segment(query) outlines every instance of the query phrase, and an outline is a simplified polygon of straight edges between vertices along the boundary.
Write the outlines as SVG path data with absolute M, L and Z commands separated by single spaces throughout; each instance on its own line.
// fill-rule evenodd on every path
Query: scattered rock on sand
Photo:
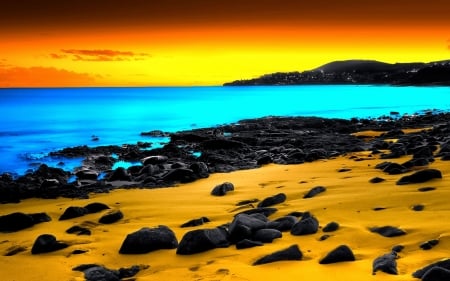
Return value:
M 15 212 L 4 216 L 0 216 L 0 232 L 14 232 L 22 230 L 33 226 L 38 223 L 51 221 L 51 218 L 45 213 L 26 214 L 19 212 Z
M 210 222 L 210 220 L 206 217 L 200 217 L 202 218 L 194 219 L 193 219 L 185 223 L 180 226 L 182 228 L 189 227 L 193 227 L 203 225 L 205 223 Z
M 224 196 L 227 192 L 234 191 L 234 186 L 232 183 L 228 182 L 224 182 L 224 183 L 218 185 L 214 187 L 212 191 L 211 190 L 211 195 L 216 196 Z
M 413 273 L 413 277 L 425 280 L 425 276 L 430 272 L 430 273 L 428 281 L 438 281 L 449 280 L 450 275 L 448 271 L 450 271 L 450 259 L 445 259 L 431 264 L 423 268 L 418 270 Z M 440 279 L 436 278 L 432 279 L 431 277 L 435 276 L 435 275 L 439 277 L 440 276 L 445 277 Z M 443 268 L 446 271 L 442 271 Z M 431 270 L 435 270 L 432 273 Z
M 351 249 L 346 245 L 341 245 L 336 248 L 327 254 L 324 258 L 319 261 L 320 264 L 329 264 L 333 263 L 351 261 L 355 261 L 355 258 L 353 253 Z
M 420 248 L 424 250 L 429 250 L 433 248 L 435 246 L 439 244 L 439 240 L 435 239 L 431 240 L 429 240 L 420 244 Z
M 119 210 L 111 210 L 105 214 L 99 219 L 99 223 L 106 224 L 110 224 L 114 223 L 118 221 L 124 217 L 122 212 Z
M 371 183 L 379 183 L 385 181 L 385 179 L 379 177 L 375 177 L 371 179 L 368 181 Z
M 69 245 L 65 243 L 57 241 L 56 237 L 50 234 L 43 234 L 38 237 L 35 241 L 31 251 L 32 254 L 36 254 L 45 253 L 56 251 L 62 249 L 67 248 Z
M 176 253 L 179 255 L 189 255 L 203 252 L 217 248 L 224 248 L 229 247 L 230 243 L 227 239 L 227 233 L 225 229 L 221 228 L 215 228 L 213 229 L 201 229 L 190 231 L 185 234 L 181 240 Z
M 325 232 L 331 232 L 335 231 L 339 229 L 339 224 L 336 222 L 332 222 L 328 223 L 325 227 L 323 227 L 322 231 Z
M 253 265 L 260 265 L 279 261 L 294 260 L 301 260 L 303 256 L 302 252 L 301 251 L 298 246 L 299 245 L 293 245 L 287 248 L 273 253 L 263 257 L 254 262 Z
M 85 277 L 86 281 L 118 281 L 135 276 L 141 269 L 148 267 L 149 266 L 138 266 L 136 265 L 129 268 L 121 268 L 118 270 L 112 270 L 102 266 L 94 264 L 84 264 L 71 269 L 75 271 L 80 271 L 84 272 Z
M 442 178 L 442 174 L 439 170 L 435 169 L 426 169 L 417 172 L 411 175 L 405 176 L 398 180 L 396 184 L 398 185 L 402 185 L 416 183 L 422 183 L 433 179 Z
M 257 206 L 260 207 L 268 207 L 285 202 L 287 198 L 286 194 L 282 193 L 280 193 L 273 196 L 268 197 L 261 201 Z
M 255 241 L 247 239 L 244 239 L 236 243 L 236 249 L 245 249 L 254 247 L 258 246 L 262 246 L 264 245 L 263 243 L 259 241 Z
M 422 281 L 437 281 L 450 280 L 450 270 L 440 267 L 434 267 L 425 273 L 422 278 Z
M 304 235 L 313 234 L 317 232 L 319 227 L 319 223 L 317 219 L 308 213 L 305 213 L 299 222 L 298 222 L 293 226 L 291 230 L 291 234 L 296 236 L 300 235 Z
M 371 232 L 379 234 L 385 237 L 395 237 L 403 235 L 407 234 L 406 233 L 404 230 L 391 226 L 384 226 L 382 227 L 374 227 L 370 228 L 370 230 Z
M 100 212 L 107 209 L 110 209 L 110 207 L 105 204 L 97 202 L 96 202 L 88 204 L 84 208 L 90 213 L 95 213 Z
M 144 227 L 137 231 L 128 235 L 123 242 L 119 251 L 120 254 L 142 254 L 150 252 L 161 249 L 173 249 L 178 246 L 178 242 L 173 231 L 166 226 L 160 225 L 160 226 L 153 228 Z
M 89 210 L 83 207 L 71 206 L 69 207 L 68 207 L 60 217 L 59 220 L 61 221 L 83 216 L 89 213 Z
M 305 194 L 303 198 L 305 199 L 314 197 L 315 196 L 326 191 L 326 188 L 322 186 L 318 186 L 314 187 Z
M 397 261 L 396 263 L 397 256 L 397 252 L 390 252 L 392 253 L 385 254 L 381 256 L 376 258 L 373 262 L 372 267 L 373 269 L 372 274 L 375 275 L 377 271 L 381 271 L 390 274 L 396 275 L 398 274 L 397 267 Z
M 252 240 L 257 241 L 259 241 L 263 243 L 272 243 L 273 240 L 282 237 L 282 233 L 279 231 L 275 229 L 259 229 L 261 230 L 257 230 L 252 236 Z

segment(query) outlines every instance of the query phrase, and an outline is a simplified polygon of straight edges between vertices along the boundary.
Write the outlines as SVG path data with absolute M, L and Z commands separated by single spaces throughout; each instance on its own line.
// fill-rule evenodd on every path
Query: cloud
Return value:
M 128 51 L 122 51 L 103 49 L 96 49 L 92 50 L 86 49 L 61 49 L 61 53 L 53 53 L 49 56 L 54 59 L 64 59 L 69 58 L 74 61 L 96 61 L 100 62 L 115 61 L 129 61 L 144 60 L 152 55 L 145 53 L 139 53 Z
M 0 67 L 0 87 L 66 87 L 89 86 L 99 85 L 99 83 L 94 76 L 86 73 L 79 73 L 62 69 L 59 69 L 51 67 Z

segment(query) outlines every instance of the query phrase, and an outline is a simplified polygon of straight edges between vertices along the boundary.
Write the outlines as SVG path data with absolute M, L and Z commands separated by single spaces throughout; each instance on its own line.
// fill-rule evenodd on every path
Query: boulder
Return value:
M 210 220 L 206 217 L 200 217 L 202 218 L 194 219 L 193 219 L 185 223 L 180 226 L 182 228 L 189 227 L 193 227 L 203 225 L 205 223 L 210 222 Z
M 51 218 L 45 213 L 26 214 L 19 212 L 15 212 L 4 216 L 0 216 L 0 232 L 14 232 L 22 230 L 33 226 L 38 223 L 51 221 Z
M 417 183 L 421 183 L 426 182 L 433 179 L 442 178 L 442 174 L 439 170 L 435 169 L 423 169 L 425 170 L 418 171 L 411 175 L 405 176 L 398 180 L 396 184 L 399 185 L 403 185 Z
M 75 173 L 75 174 L 79 180 L 90 180 L 95 181 L 97 180 L 99 175 L 96 171 L 88 170 L 81 170 Z
M 35 241 L 32 248 L 31 253 L 34 254 L 46 253 L 56 251 L 62 249 L 67 248 L 69 245 L 65 243 L 57 241 L 56 237 L 50 234 L 43 234 L 38 237 Z
M 234 243 L 247 238 L 251 238 L 251 235 L 258 230 L 266 228 L 267 222 L 251 215 L 245 214 L 239 214 L 234 218 L 229 227 L 229 237 L 230 241 Z
M 322 231 L 325 232 L 333 232 L 339 229 L 339 224 L 336 222 L 332 222 L 328 223 L 325 227 L 323 227 Z
M 132 179 L 130 175 L 128 173 L 126 169 L 122 167 L 118 167 L 113 171 L 107 179 L 109 181 L 131 181 Z
M 391 226 L 384 226 L 382 227 L 374 227 L 370 228 L 370 230 L 371 232 L 379 234 L 385 237 L 395 237 L 403 235 L 407 234 L 406 233 L 404 230 Z
M 319 223 L 317 219 L 314 217 L 308 214 L 304 214 L 301 220 L 294 225 L 291 230 L 291 234 L 296 236 L 303 235 L 313 234 L 317 232 L 319 227 Z
M 326 188 L 322 186 L 318 186 L 314 187 L 306 193 L 303 197 L 304 199 L 311 198 L 317 195 L 326 191 Z
M 189 170 L 190 169 L 200 178 L 208 178 L 209 176 L 209 170 L 207 165 L 203 162 L 195 162 L 189 166 Z
M 299 245 L 293 245 L 285 249 L 278 251 L 275 252 L 261 258 L 254 262 L 253 265 L 260 265 L 279 261 L 296 260 L 301 260 L 303 256 L 302 252 L 301 251 L 298 246 Z
M 268 197 L 261 201 L 257 206 L 261 208 L 262 207 L 267 207 L 282 203 L 286 201 L 287 197 L 284 193 L 280 193 L 275 195 L 274 196 Z
M 123 218 L 123 213 L 119 210 L 111 210 L 105 214 L 99 219 L 99 223 L 106 224 L 111 224 L 116 222 Z
M 97 202 L 96 202 L 88 204 L 84 207 L 88 212 L 89 213 L 97 213 L 107 209 L 110 209 L 110 207 L 105 204 Z
M 355 258 L 353 253 L 351 249 L 346 245 L 341 245 L 336 248 L 330 252 L 323 258 L 318 262 L 321 264 L 329 264 L 333 263 L 351 261 L 355 261 Z
M 296 224 L 298 220 L 297 217 L 291 216 L 286 216 L 277 219 L 273 221 L 268 222 L 267 224 L 267 228 L 276 229 L 283 232 L 284 231 L 290 231 L 295 224 Z
M 260 229 L 254 232 L 252 236 L 252 240 L 257 241 L 259 241 L 263 243 L 272 243 L 273 240 L 282 237 L 282 233 L 280 231 L 273 229 Z
M 234 191 L 234 186 L 232 183 L 228 182 L 224 182 L 224 183 L 218 185 L 214 187 L 212 191 L 211 190 L 211 195 L 216 196 L 224 196 L 227 192 Z
M 143 254 L 162 249 L 173 249 L 178 246 L 178 242 L 173 231 L 166 226 L 160 225 L 160 226 L 153 228 L 144 227 L 137 231 L 127 235 L 120 248 L 119 253 L 122 254 Z
M 89 213 L 89 210 L 83 207 L 69 206 L 60 217 L 59 220 L 61 221 L 83 216 Z
M 197 176 L 193 171 L 193 170 L 185 168 L 179 168 L 171 170 L 161 177 L 164 182 L 171 183 L 178 182 L 183 183 L 187 183 L 192 182 L 199 178 Z
M 396 275 L 398 274 L 397 267 L 396 258 L 397 260 L 397 252 L 393 252 L 386 254 L 376 258 L 373 262 L 372 266 L 373 270 L 372 273 L 375 275 L 378 270 L 389 274 Z
M 151 156 L 143 158 L 141 161 L 144 166 L 146 166 L 150 164 L 155 165 L 166 163 L 168 161 L 168 157 L 167 156 L 159 155 L 153 155 L 155 156 Z
M 215 228 L 213 229 L 201 229 L 190 231 L 185 234 L 181 240 L 176 253 L 179 255 L 189 255 L 203 252 L 217 248 L 224 248 L 229 247 L 230 243 L 227 239 L 227 233 L 225 229 L 221 228 Z
M 411 275 L 416 278 L 423 279 L 424 275 L 429 271 L 435 268 L 442 268 L 448 270 L 450 270 L 450 259 L 446 259 L 439 261 L 426 266 L 416 271 Z M 439 279 L 442 280 L 450 280 L 450 279 Z
M 439 281 L 450 280 L 450 270 L 440 267 L 434 267 L 428 271 L 423 275 L 422 280 L 423 281 Z
M 263 243 L 259 241 L 255 241 L 247 239 L 244 239 L 236 243 L 236 249 L 243 249 L 250 248 L 258 246 L 262 246 L 264 245 Z

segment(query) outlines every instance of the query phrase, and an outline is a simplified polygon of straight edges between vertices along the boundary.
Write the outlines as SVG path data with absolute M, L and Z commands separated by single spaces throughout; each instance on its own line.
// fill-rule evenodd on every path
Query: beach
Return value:
M 374 167 L 384 161 L 368 152 L 357 152 L 297 165 L 282 165 L 270 164 L 260 168 L 224 173 L 216 173 L 192 183 L 178 185 L 172 188 L 116 190 L 106 194 L 91 194 L 90 199 L 27 199 L 18 204 L 2 204 L 2 215 L 14 212 L 34 213 L 45 212 L 51 217 L 51 221 L 37 224 L 30 228 L 11 233 L 0 233 L 0 275 L 9 280 L 84 280 L 83 273 L 71 269 L 82 264 L 98 264 L 110 269 L 117 269 L 138 265 L 141 269 L 132 280 L 296 280 L 306 278 L 310 280 L 414 280 L 412 273 L 428 264 L 448 257 L 450 227 L 445 219 L 450 213 L 446 203 L 449 193 L 447 179 L 450 169 L 445 162 L 438 159 L 426 167 L 441 170 L 443 179 L 433 179 L 425 183 L 395 185 L 402 175 L 389 175 Z M 176 255 L 176 249 L 163 249 L 145 254 L 119 254 L 119 248 L 127 235 L 144 227 L 168 226 L 173 231 L 179 242 L 189 230 L 217 227 L 231 222 L 237 213 L 250 209 L 256 204 L 239 207 L 235 204 L 244 200 L 263 199 L 280 193 L 286 194 L 286 201 L 273 206 L 278 210 L 268 218 L 273 220 L 294 212 L 310 212 L 319 222 L 319 230 L 313 234 L 298 236 L 283 231 L 282 237 L 258 247 L 238 250 L 234 245 L 190 255 Z M 101 224 L 97 221 L 103 213 L 97 213 L 62 221 L 57 220 L 68 206 L 83 206 L 95 202 L 100 202 L 123 213 L 124 218 L 112 224 Z M 397 259 L 398 276 L 381 272 L 372 275 L 372 263 L 375 258 L 387 253 L 396 245 L 404 246 Z M 43 233 L 52 234 L 60 241 L 66 242 L 70 247 L 53 252 L 35 255 L 30 253 L 34 240 Z M 252 265 L 257 259 L 296 244 L 304 255 L 301 260 L 276 262 L 257 266 Z M 321 259 L 339 245 L 347 245 L 353 252 L 355 260 L 330 264 L 318 264 Z M 389 225 L 404 230 L 407 234 L 396 237 L 386 237 L 373 233 L 368 229 Z M 235 189 L 224 196 L 212 196 L 211 191 L 215 186 L 225 182 L 233 183 Z M 89 236 L 66 234 L 66 230 L 75 225 L 84 225 L 93 232 Z M 192 219 L 206 216 L 210 221 L 203 225 L 189 228 L 180 228 L 182 224 Z M 311 198 L 302 198 L 310 189 L 321 185 L 327 190 Z M 436 238 L 440 243 L 428 251 L 421 249 L 420 244 Z M 325 233 L 322 228 L 330 222 L 336 222 L 340 225 L 336 231 Z M 23 251 L 11 256 L 3 255 L 16 246 L 24 247 Z M 411 156 L 404 156 L 394 160 L 399 164 L 409 160 Z M 386 180 L 379 183 L 368 182 L 376 176 Z M 423 211 L 414 211 L 412 207 L 419 204 L 424 206 Z M 435 190 L 422 192 L 417 189 L 434 186 Z M 86 251 L 81 254 L 72 254 L 77 250 Z M 330 235 L 327 239 L 321 240 L 324 234 Z M 411 170 L 409 174 L 424 167 Z

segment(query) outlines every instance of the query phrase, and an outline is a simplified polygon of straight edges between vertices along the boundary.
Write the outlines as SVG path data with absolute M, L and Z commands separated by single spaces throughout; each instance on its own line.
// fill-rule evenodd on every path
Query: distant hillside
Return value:
M 371 60 L 347 60 L 331 62 L 314 69 L 302 72 L 281 72 L 264 75 L 255 79 L 243 80 L 239 80 L 224 84 L 224 86 L 242 86 L 265 85 L 300 85 L 323 84 L 377 84 L 400 85 L 437 85 L 450 86 L 450 60 L 432 62 L 428 63 L 419 62 L 407 63 L 397 63 L 393 64 Z

